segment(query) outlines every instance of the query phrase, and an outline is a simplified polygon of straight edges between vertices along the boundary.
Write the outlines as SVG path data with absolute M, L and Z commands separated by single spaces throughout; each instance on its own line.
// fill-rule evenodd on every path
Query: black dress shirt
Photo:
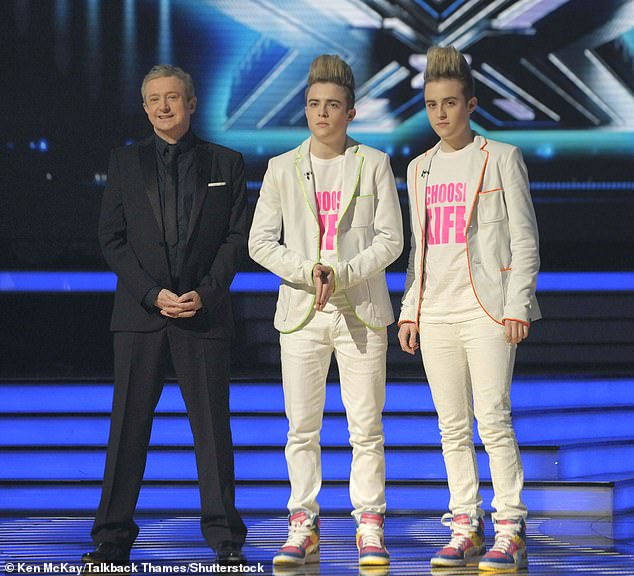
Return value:
M 190 129 L 176 144 L 170 144 L 157 135 L 155 137 L 157 173 L 158 187 L 162 214 L 165 214 L 165 192 L 167 173 L 168 168 L 166 159 L 168 146 L 176 146 L 178 150 L 177 164 L 178 168 L 177 204 L 177 219 L 178 240 L 176 246 L 170 247 L 168 242 L 164 242 L 167 257 L 169 262 L 171 275 L 173 283 L 172 290 L 178 293 L 179 272 L 183 263 L 186 251 L 187 236 L 195 191 L 196 183 L 195 140 Z M 145 308 L 152 309 L 157 296 L 161 289 L 170 287 L 158 286 L 149 291 L 144 300 Z

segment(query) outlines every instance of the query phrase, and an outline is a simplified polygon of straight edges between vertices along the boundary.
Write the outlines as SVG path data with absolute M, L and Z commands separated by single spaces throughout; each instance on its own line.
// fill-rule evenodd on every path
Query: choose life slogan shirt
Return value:
M 425 192 L 426 220 L 426 244 L 424 265 L 423 296 L 421 311 L 421 321 L 429 323 L 456 323 L 475 319 L 485 315 L 476 298 L 470 283 L 466 250 L 466 227 L 470 206 L 466 205 L 468 175 L 465 161 L 474 144 L 472 143 L 462 149 L 454 152 L 438 151 L 432 160 Z
M 344 154 L 331 159 L 322 159 L 311 154 L 311 162 L 313 173 L 320 229 L 320 244 L 321 256 L 320 261 L 326 265 L 337 261 L 336 246 L 336 235 L 343 184 L 343 174 Z M 328 302 L 339 306 L 346 299 L 343 294 L 334 294 Z
M 336 233 L 338 221 L 338 212 L 341 198 L 343 183 L 343 168 L 344 156 L 341 155 L 331 159 L 322 159 L 311 154 L 311 161 L 315 183 L 315 190 L 320 229 L 320 246 L 323 263 L 336 262 Z

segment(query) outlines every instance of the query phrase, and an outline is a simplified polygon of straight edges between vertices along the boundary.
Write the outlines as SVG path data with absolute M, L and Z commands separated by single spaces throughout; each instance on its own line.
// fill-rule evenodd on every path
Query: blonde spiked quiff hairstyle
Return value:
M 475 94 L 475 87 L 473 78 L 470 67 L 465 58 L 457 49 L 452 46 L 443 47 L 439 46 L 431 46 L 427 52 L 427 59 L 424 80 L 425 84 L 429 82 L 444 79 L 452 79 L 457 80 L 462 84 L 464 96 L 467 101 L 471 99 Z
M 307 81 L 306 98 L 311 85 L 318 83 L 333 83 L 343 88 L 346 94 L 348 110 L 354 108 L 355 102 L 355 79 L 351 67 L 342 59 L 337 55 L 324 54 L 317 57 L 312 61 L 309 72 Z

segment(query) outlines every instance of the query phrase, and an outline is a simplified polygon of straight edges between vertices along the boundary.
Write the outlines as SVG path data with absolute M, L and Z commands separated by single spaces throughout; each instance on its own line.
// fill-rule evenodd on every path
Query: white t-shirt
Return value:
M 469 277 L 466 249 L 466 227 L 470 206 L 466 205 L 468 174 L 466 160 L 474 145 L 473 143 L 457 151 L 449 153 L 439 150 L 432 160 L 425 193 L 426 215 L 426 241 L 423 283 L 423 299 L 421 309 L 421 321 L 431 323 L 450 323 L 461 322 L 481 317 L 485 315 L 475 296 Z

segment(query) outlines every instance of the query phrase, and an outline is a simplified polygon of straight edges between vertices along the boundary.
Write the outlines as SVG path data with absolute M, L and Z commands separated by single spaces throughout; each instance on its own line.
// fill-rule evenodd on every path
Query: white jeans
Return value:
M 385 512 L 385 477 L 384 440 L 381 414 L 385 403 L 385 382 L 387 339 L 386 328 L 376 330 L 366 327 L 357 317 L 342 296 L 327 304 L 325 311 L 313 312 L 308 323 L 296 332 L 280 335 L 282 374 L 286 413 L 289 423 L 288 439 L 285 451 L 291 488 L 288 508 L 292 512 L 302 509 L 319 513 L 317 498 L 322 483 L 320 437 L 325 399 L 326 381 L 331 358 L 334 350 L 339 370 L 342 400 L 345 407 L 353 454 L 350 478 L 350 495 L 355 517 L 366 511 Z
M 488 454 L 494 493 L 492 504 L 496 511 L 492 516 L 497 520 L 527 517 L 527 510 L 521 499 L 524 476 L 518 447 L 511 419 L 510 390 L 516 345 L 505 342 L 504 328 L 487 317 L 453 324 L 431 324 L 422 322 L 420 328 L 421 350 L 425 369 L 438 417 L 450 493 L 449 508 L 454 515 L 465 513 L 474 516 L 483 517 L 482 500 L 479 491 L 479 477 L 473 441 L 473 426 L 474 412 L 478 423 L 478 431 Z

